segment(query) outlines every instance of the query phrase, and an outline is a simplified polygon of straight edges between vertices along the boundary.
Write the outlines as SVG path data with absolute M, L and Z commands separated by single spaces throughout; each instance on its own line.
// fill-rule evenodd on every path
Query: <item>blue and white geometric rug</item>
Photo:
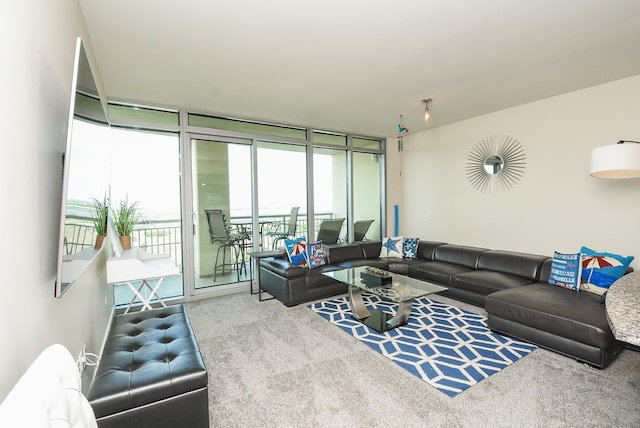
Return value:
M 431 300 L 425 297 L 414 300 L 408 324 L 384 333 L 380 333 L 351 318 L 351 312 L 348 305 L 348 297 L 342 297 L 309 305 L 310 309 L 416 376 L 449 396 L 453 397 L 532 352 L 537 346 L 500 335 L 490 331 L 483 316 L 448 305 Z M 367 307 L 380 309 L 391 314 L 395 313 L 396 304 L 381 301 L 377 296 L 362 293 Z

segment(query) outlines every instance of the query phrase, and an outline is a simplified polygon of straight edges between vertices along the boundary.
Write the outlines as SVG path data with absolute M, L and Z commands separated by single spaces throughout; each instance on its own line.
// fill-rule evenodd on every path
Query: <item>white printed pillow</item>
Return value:
M 398 236 L 396 237 L 386 237 L 382 240 L 382 244 L 381 248 L 380 257 L 388 257 L 403 258 L 403 241 L 404 241 L 402 236 Z

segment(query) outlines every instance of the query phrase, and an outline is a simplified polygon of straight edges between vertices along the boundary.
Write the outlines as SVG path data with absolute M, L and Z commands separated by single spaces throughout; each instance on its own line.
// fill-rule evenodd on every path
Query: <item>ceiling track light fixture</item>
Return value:
M 427 124 L 431 114 L 430 109 L 430 105 L 432 101 L 432 99 L 430 98 L 428 99 L 423 99 L 422 102 L 425 106 L 424 115 L 425 124 Z

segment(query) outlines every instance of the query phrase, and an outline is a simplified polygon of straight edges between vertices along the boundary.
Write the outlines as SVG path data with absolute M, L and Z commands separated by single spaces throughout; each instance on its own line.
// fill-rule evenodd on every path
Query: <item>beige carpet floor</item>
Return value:
M 304 305 L 288 308 L 276 300 L 258 302 L 257 296 L 243 293 L 189 303 L 187 307 L 209 374 L 210 421 L 212 427 L 537 427 L 640 427 L 640 353 L 627 349 L 606 370 L 599 370 L 546 350 L 539 349 L 452 399 L 428 385 L 311 311 Z M 437 300 L 483 314 L 483 309 L 438 296 L 433 297 Z

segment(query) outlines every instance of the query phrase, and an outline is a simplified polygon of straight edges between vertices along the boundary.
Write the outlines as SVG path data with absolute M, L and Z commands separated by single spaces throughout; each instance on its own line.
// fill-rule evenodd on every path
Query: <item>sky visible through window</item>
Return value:
M 139 201 L 145 217 L 151 220 L 180 218 L 180 180 L 178 136 L 144 132 L 115 128 L 113 132 L 114 136 L 111 178 L 112 202 L 117 203 L 126 197 L 130 202 Z M 259 187 L 260 215 L 277 215 L 289 213 L 292 206 L 299 206 L 302 212 L 306 212 L 306 165 L 304 152 L 258 148 L 259 173 L 258 182 Z M 251 216 L 251 178 L 250 145 L 229 144 L 229 176 L 231 216 Z M 332 176 L 332 159 L 330 155 L 314 154 L 314 167 L 316 180 L 330 180 Z M 315 211 L 320 212 L 332 212 L 332 185 L 325 185 L 315 196 Z
M 299 206 L 302 212 L 306 212 L 306 172 L 305 153 L 282 150 L 259 148 L 258 153 L 259 170 L 258 175 L 259 197 L 260 205 L 259 212 L 261 216 L 288 214 L 292 207 Z M 249 146 L 229 145 L 230 180 L 231 216 L 250 216 L 251 199 Z M 325 180 L 332 175 L 332 160 L 330 155 L 314 154 L 314 166 L 315 180 Z M 315 211 L 320 212 L 330 212 L 332 208 L 332 190 L 330 185 L 323 187 L 322 191 L 315 195 Z

